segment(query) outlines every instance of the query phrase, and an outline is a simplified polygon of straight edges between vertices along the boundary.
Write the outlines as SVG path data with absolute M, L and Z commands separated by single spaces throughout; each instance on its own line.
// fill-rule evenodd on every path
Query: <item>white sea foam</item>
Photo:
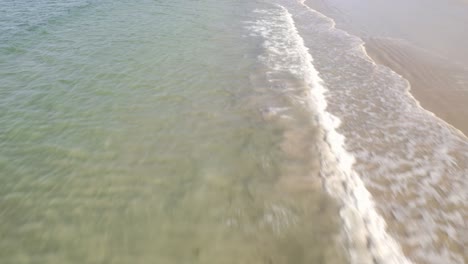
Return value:
M 374 199 L 378 201 L 375 205 L 388 222 L 392 236 L 405 248 L 405 254 L 416 262 L 427 263 L 465 263 L 468 256 L 466 251 L 468 226 L 464 221 L 468 215 L 468 185 L 466 179 L 468 172 L 468 140 L 461 133 L 430 112 L 422 108 L 409 92 L 409 82 L 389 69 L 372 61 L 365 52 L 362 40 L 335 27 L 331 19 L 302 4 L 287 1 L 277 0 L 283 3 L 292 14 L 297 29 L 314 59 L 314 67 L 320 71 L 320 76 L 331 89 L 327 91 L 328 104 L 327 111 L 340 118 L 342 125 L 336 129 L 347 139 L 344 146 L 356 159 L 353 168 L 375 196 Z
M 326 111 L 327 107 L 325 96 L 327 91 L 313 64 L 313 59 L 298 32 L 291 14 L 283 6 L 278 6 L 269 10 L 256 10 L 262 16 L 257 22 L 250 26 L 251 30 L 265 39 L 264 46 L 266 54 L 260 58 L 274 71 L 288 71 L 306 83 L 310 90 L 306 98 L 298 98 L 297 100 L 307 105 L 318 122 L 324 129 L 324 140 L 318 143 L 321 150 L 321 173 L 326 187 L 330 194 L 336 197 L 342 203 L 341 215 L 343 223 L 344 238 L 348 247 L 352 263 L 409 263 L 403 254 L 398 244 L 385 231 L 386 226 L 384 220 L 376 211 L 371 196 L 358 175 L 353 169 L 354 157 L 344 149 L 345 138 L 335 130 L 340 124 L 340 119 Z

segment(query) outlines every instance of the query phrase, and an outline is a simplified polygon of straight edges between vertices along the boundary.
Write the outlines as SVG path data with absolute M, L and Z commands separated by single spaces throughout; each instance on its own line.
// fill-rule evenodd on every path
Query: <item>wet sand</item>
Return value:
M 416 0 L 407 1 L 399 0 L 390 2 L 380 1 L 308 0 L 307 4 L 318 11 L 330 17 L 336 21 L 337 27 L 362 38 L 365 42 L 366 51 L 373 60 L 390 68 L 409 81 L 411 94 L 419 101 L 420 105 L 468 136 L 468 36 L 465 31 L 468 24 L 468 2 L 455 0 L 432 0 L 428 1 Z
M 426 51 L 419 49 L 404 41 L 400 40 L 374 38 L 366 40 L 366 51 L 373 60 L 390 68 L 401 75 L 410 82 L 410 93 L 417 99 L 422 107 L 430 111 L 456 128 L 466 135 L 468 135 L 468 69 L 456 64 L 445 58 L 436 56 Z
M 468 130 L 468 38 L 466 32 L 468 21 L 468 2 L 456 0 L 397 0 L 393 1 L 377 0 L 306 0 L 307 5 L 335 21 L 335 27 L 362 39 L 367 53 L 372 60 L 391 69 L 408 81 L 408 90 L 425 110 L 415 107 L 416 116 L 402 110 L 406 105 L 398 105 L 400 92 L 405 90 L 406 84 L 404 80 L 397 86 L 391 80 L 380 81 L 378 77 L 379 72 L 363 71 L 355 64 L 352 55 L 347 58 L 336 57 L 331 44 L 325 44 L 331 50 L 325 61 L 339 61 L 332 70 L 323 67 L 318 69 L 331 86 L 330 93 L 334 95 L 327 108 L 333 113 L 340 113 L 342 132 L 347 140 L 347 147 L 356 157 L 354 168 L 364 181 L 367 188 L 375 200 L 379 214 L 385 219 L 388 232 L 398 243 L 406 256 L 415 263 L 468 263 L 466 225 L 466 176 L 468 172 L 467 140 Z M 387 108 L 376 107 L 370 111 L 365 111 L 375 100 L 365 102 L 364 98 L 378 99 L 380 94 L 384 95 L 390 93 L 382 102 Z M 343 80 L 365 79 L 375 73 L 376 77 L 368 87 L 366 81 L 356 82 L 357 89 L 352 85 L 342 86 Z M 358 107 L 350 107 L 357 110 L 346 116 L 347 109 L 343 105 L 354 102 Z M 455 214 L 460 216 L 458 223 L 451 220 Z M 426 118 L 428 113 L 441 119 Z M 320 68 L 320 57 L 315 57 L 316 63 Z M 332 77 L 341 73 L 341 79 Z M 392 92 L 391 88 L 397 88 L 398 92 Z M 443 125 L 439 120 L 443 120 L 448 126 Z M 368 142 L 363 136 L 369 137 Z

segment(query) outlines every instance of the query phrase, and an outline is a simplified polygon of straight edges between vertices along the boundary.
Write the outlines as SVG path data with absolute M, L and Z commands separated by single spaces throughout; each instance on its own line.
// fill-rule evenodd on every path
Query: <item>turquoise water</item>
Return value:
M 165 1 L 108 1 L 76 0 L 65 3 L 50 0 L 32 1 L 1 1 L 0 6 L 0 235 L 0 263 L 324 263 L 340 263 L 346 258 L 339 237 L 338 206 L 324 193 L 319 179 L 317 151 L 313 144 L 319 135 L 319 130 L 308 109 L 294 99 L 305 91 L 288 72 L 278 72 L 286 80 L 272 85 L 268 78 L 272 71 L 261 60 L 263 39 L 252 33 L 248 26 L 259 15 L 253 10 L 272 6 L 252 1 Z M 278 111 L 286 114 L 278 118 Z

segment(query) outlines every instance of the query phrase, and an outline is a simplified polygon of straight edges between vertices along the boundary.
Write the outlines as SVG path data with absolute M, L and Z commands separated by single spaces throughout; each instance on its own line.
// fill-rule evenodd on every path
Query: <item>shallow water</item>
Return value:
M 302 94 L 309 89 L 287 70 L 274 69 L 262 59 L 270 56 L 263 44 L 267 40 L 251 28 L 259 16 L 254 10 L 272 5 L 242 1 L 72 1 L 65 5 L 43 0 L 32 4 L 27 1 L 1 2 L 1 9 L 6 15 L 0 21 L 0 78 L 1 82 L 0 99 L 0 263 L 344 263 L 346 254 L 341 242 L 337 203 L 324 192 L 319 176 L 320 166 L 315 145 L 320 129 L 310 116 L 311 109 L 300 103 Z M 280 79 L 272 82 L 272 74 Z
M 0 38 L 0 263 L 379 263 L 462 263 L 465 259 L 467 200 L 466 183 L 468 143 L 463 135 L 419 106 L 409 93 L 407 81 L 389 69 L 373 62 L 364 51 L 361 39 L 335 28 L 334 21 L 300 2 L 279 0 L 263 1 L 114 1 L 72 1 L 65 5 L 45 0 L 30 4 L 25 1 L 3 2 Z

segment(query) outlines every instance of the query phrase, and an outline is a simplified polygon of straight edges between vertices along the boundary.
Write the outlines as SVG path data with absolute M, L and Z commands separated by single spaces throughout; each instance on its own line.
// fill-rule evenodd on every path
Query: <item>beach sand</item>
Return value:
M 419 49 L 404 41 L 400 40 L 384 39 L 375 38 L 366 40 L 366 51 L 373 60 L 390 68 L 402 76 L 409 81 L 411 94 L 419 101 L 421 106 L 447 122 L 468 136 L 468 70 L 461 65 L 458 65 L 445 58 L 436 56 L 427 51 Z
M 465 144 L 468 139 L 461 134 L 468 136 L 468 33 L 468 1 L 450 0 L 306 0 L 307 5 L 335 21 L 335 27 L 362 39 L 366 53 L 375 63 L 386 66 L 408 81 L 408 91 L 418 102 L 421 107 L 447 123 L 454 133 L 448 133 L 444 136 L 431 138 L 431 135 L 444 135 L 446 126 L 431 126 L 435 131 L 429 131 L 425 128 L 403 131 L 401 141 L 396 140 L 396 145 L 386 145 L 386 140 L 375 140 L 365 147 L 360 144 L 355 145 L 357 151 L 366 150 L 372 154 L 356 159 L 355 168 L 364 180 L 378 207 L 379 212 L 385 219 L 388 231 L 397 241 L 408 258 L 415 263 L 468 263 L 466 227 L 466 206 L 463 202 L 458 204 L 452 203 L 450 197 L 462 197 L 460 201 L 465 201 L 466 179 L 468 165 Z M 461 216 L 461 221 L 455 225 L 444 217 L 453 213 Z M 444 144 L 460 144 L 460 148 L 455 147 L 455 151 L 445 152 Z M 366 133 L 349 134 L 348 143 L 353 142 L 353 138 Z M 381 137 L 390 138 L 395 131 L 389 130 Z M 451 141 L 452 135 L 460 133 L 459 141 Z M 396 156 L 401 166 L 393 166 L 392 161 Z M 371 162 L 376 156 L 384 159 L 374 163 Z M 369 93 L 377 91 L 376 87 L 372 87 Z M 383 143 L 382 146 L 372 145 L 377 142 Z M 392 124 L 388 119 L 381 121 Z M 438 173 L 436 181 L 432 176 Z M 445 163 L 443 159 L 452 160 Z M 420 140 L 427 137 L 428 141 Z
M 373 60 L 390 68 L 408 80 L 410 84 L 410 91 L 422 107 L 433 113 L 466 135 L 468 135 L 468 34 L 466 34 L 466 25 L 468 25 L 468 2 L 456 0 L 431 0 L 427 1 L 419 0 L 373 1 L 369 0 L 359 1 L 333 0 L 308 0 L 307 4 L 318 11 L 334 19 L 337 27 L 358 36 L 364 40 L 367 53 Z

